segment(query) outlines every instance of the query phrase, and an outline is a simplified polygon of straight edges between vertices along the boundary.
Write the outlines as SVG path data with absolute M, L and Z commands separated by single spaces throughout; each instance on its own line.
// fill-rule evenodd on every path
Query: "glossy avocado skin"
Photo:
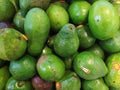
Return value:
M 117 32 L 119 28 L 119 15 L 116 9 L 110 2 L 103 0 L 98 0 L 100 1 L 95 1 L 97 2 L 93 3 L 89 11 L 88 20 L 88 24 L 89 22 L 90 29 L 95 38 L 99 39 L 100 40 L 106 40 L 113 37 Z
M 39 59 L 37 63 L 37 69 L 39 76 L 43 79 L 47 81 L 57 81 L 58 80 L 64 75 L 65 71 L 65 65 L 63 61 L 57 56 L 53 54 L 44 54 L 46 55 L 42 55 Z
M 0 52 L 0 59 L 9 61 L 18 59 L 19 58 L 25 53 L 27 46 L 27 42 L 24 37 L 24 35 L 15 29 L 11 28 L 3 28 L 5 29 L 0 29 L 0 47 L 1 45 Z
M 72 24 L 68 23 L 67 25 L 66 23 L 58 33 L 56 36 L 54 43 L 54 49 L 57 54 L 62 57 L 67 57 L 72 55 L 76 53 L 79 47 L 79 39 L 75 26 Z
M 102 77 L 104 77 L 108 72 L 108 70 L 104 62 L 100 57 L 93 53 L 89 51 L 82 51 L 84 52 L 80 52 L 74 59 L 73 63 L 73 67 L 76 73 L 82 78 L 86 80 L 91 80 L 96 79 Z
M 50 22 L 48 17 L 44 10 L 43 10 L 39 8 L 32 8 L 27 14 L 25 18 L 26 18 L 24 23 L 24 27 L 25 33 L 28 38 L 28 50 L 29 54 L 34 55 L 32 56 L 40 55 L 40 52 L 41 54 L 43 48 L 48 36 L 50 27 Z

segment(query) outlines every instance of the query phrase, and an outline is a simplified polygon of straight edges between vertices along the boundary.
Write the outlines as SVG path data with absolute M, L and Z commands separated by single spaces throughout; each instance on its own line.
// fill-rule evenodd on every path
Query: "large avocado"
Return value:
M 0 48 L 1 46 L 0 51 L 0 59 L 9 61 L 18 59 L 19 58 L 25 53 L 27 46 L 27 41 L 24 39 L 26 39 L 25 35 L 24 35 L 15 29 L 11 28 L 2 28 L 4 29 L 0 29 Z
M 72 55 L 76 53 L 79 47 L 79 39 L 75 26 L 73 24 L 67 23 L 69 24 L 65 24 L 62 28 L 57 34 L 55 38 L 54 45 L 54 49 L 57 54 L 62 57 L 67 57 Z
M 28 38 L 28 51 L 30 54 L 35 56 L 40 54 L 41 53 L 43 48 L 48 36 L 50 27 L 50 22 L 48 17 L 44 10 L 40 8 L 32 8 L 27 14 L 25 18 L 24 27 L 25 33 Z

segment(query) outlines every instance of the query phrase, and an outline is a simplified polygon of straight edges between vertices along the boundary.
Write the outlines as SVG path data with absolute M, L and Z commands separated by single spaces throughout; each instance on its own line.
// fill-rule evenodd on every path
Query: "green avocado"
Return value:
M 21 81 L 17 80 L 12 77 L 10 77 L 6 84 L 5 90 L 32 90 L 32 86 L 30 81 L 26 80 L 25 81 Z
M 109 87 L 120 88 L 120 53 L 114 53 L 116 54 L 111 54 L 107 59 L 106 64 L 108 69 L 108 73 L 107 74 L 104 78 L 106 83 Z
M 91 7 L 89 11 L 88 19 L 88 23 L 90 28 L 91 33 L 98 39 L 101 40 L 106 40 L 113 37 L 117 32 L 119 28 L 119 15 L 116 9 L 110 2 L 104 0 L 101 0 L 94 2 Z
M 24 35 L 15 29 L 11 28 L 3 28 L 5 29 L 0 29 L 0 48 L 1 46 L 0 51 L 0 59 L 9 61 L 18 59 L 19 58 L 25 53 L 27 47 L 27 43 L 26 39 L 28 39 L 24 36 L 26 35 Z
M 85 51 L 81 52 L 77 55 L 76 56 L 73 61 L 73 67 L 76 73 L 82 78 L 86 80 L 91 80 L 99 78 L 105 76 L 108 72 L 108 68 L 107 68 L 105 63 L 104 62 L 100 57 L 93 53 L 89 51 Z
M 75 26 L 73 24 L 67 23 L 69 24 L 65 24 L 57 34 L 54 41 L 54 49 L 57 54 L 62 57 L 68 57 L 76 53 L 79 47 L 79 39 Z
M 80 47 L 81 49 L 85 49 L 90 47 L 95 43 L 96 39 L 96 38 L 92 36 L 94 35 L 92 35 L 88 26 L 89 25 L 83 25 L 85 26 L 82 25 L 80 26 L 78 26 L 76 30 L 77 30 L 80 42 Z
M 66 72 L 62 78 L 56 82 L 56 90 L 80 90 L 81 86 L 81 80 L 80 79 L 75 72 L 70 71 L 66 71 Z
M 65 71 L 65 66 L 63 61 L 57 56 L 53 54 L 44 54 L 46 55 L 42 55 L 38 60 L 37 65 L 37 71 L 39 75 L 43 80 L 50 81 L 57 81 L 58 80 L 64 75 Z
M 11 20 L 12 20 L 13 17 L 15 13 L 15 9 L 13 5 L 10 1 L 11 0 L 0 0 L 0 21 Z
M 103 40 L 99 41 L 99 45 L 101 46 L 103 50 L 109 53 L 115 53 L 120 51 L 120 31 L 118 31 L 115 36 L 109 39 L 105 40 Z
M 34 56 L 40 55 L 40 52 L 41 54 L 43 48 L 48 36 L 50 28 L 50 22 L 48 17 L 46 13 L 43 9 L 39 8 L 31 8 L 33 9 L 29 10 L 25 18 L 24 25 L 24 27 L 25 33 L 28 38 L 28 50 L 29 54 L 33 55 Z
M 0 90 L 5 90 L 5 86 L 10 76 L 10 75 L 9 71 L 8 66 L 4 66 L 0 68 Z
M 109 88 L 105 83 L 103 79 L 104 78 L 97 78 L 99 79 L 89 80 L 83 80 L 82 86 L 83 88 L 83 90 L 109 90 Z

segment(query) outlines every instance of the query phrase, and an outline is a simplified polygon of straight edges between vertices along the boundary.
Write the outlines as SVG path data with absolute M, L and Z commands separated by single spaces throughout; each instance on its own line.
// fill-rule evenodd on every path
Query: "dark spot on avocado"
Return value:
M 115 81 L 112 82 L 115 83 Z
M 21 40 L 21 37 L 19 36 L 16 38 L 19 40 Z
M 68 30 L 73 30 L 73 26 L 70 25 L 68 28 Z

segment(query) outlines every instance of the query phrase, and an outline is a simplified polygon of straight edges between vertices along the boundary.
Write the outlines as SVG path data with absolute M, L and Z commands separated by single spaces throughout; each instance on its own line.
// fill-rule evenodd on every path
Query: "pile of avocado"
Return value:
M 0 90 L 120 90 L 120 0 L 0 0 Z

